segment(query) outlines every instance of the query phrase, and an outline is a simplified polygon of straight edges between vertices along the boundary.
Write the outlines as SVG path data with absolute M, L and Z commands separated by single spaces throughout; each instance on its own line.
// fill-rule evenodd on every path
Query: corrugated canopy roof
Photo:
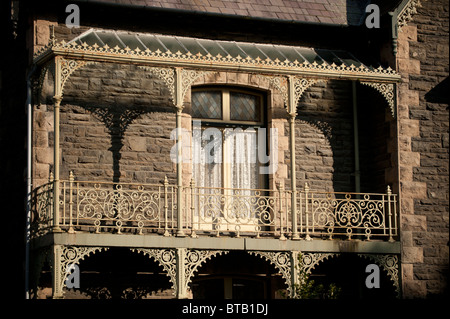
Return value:
M 53 42 L 35 57 L 35 62 L 39 63 L 40 59 L 51 51 L 56 55 L 62 55 L 91 60 L 104 60 L 131 61 L 137 63 L 181 66 L 188 67 L 200 67 L 212 69 L 226 69 L 267 73 L 292 74 L 305 74 L 309 75 L 345 78 L 380 79 L 395 81 L 399 79 L 398 73 L 389 68 L 367 66 L 350 53 L 346 51 L 336 50 L 327 50 L 304 47 L 241 42 L 212 40 L 173 36 L 99 30 L 91 29 L 69 42 Z

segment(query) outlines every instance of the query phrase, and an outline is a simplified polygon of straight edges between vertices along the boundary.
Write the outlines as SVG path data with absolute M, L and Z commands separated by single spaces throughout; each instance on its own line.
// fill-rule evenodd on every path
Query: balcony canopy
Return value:
M 400 77 L 393 69 L 366 65 L 349 52 L 340 50 L 327 50 L 304 47 L 216 40 L 162 35 L 100 30 L 90 29 L 69 42 L 52 40 L 49 44 L 35 55 L 35 64 L 41 64 L 58 55 L 68 58 L 96 61 L 130 63 L 198 68 L 214 70 L 253 72 L 270 74 L 299 75 L 326 78 L 333 78 L 390 82 L 400 81 Z

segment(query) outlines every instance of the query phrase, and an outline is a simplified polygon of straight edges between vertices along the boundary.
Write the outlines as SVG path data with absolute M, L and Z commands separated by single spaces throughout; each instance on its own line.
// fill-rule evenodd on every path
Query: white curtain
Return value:
M 210 129 L 202 130 L 198 127 L 194 127 L 193 137 L 193 176 L 199 195 L 202 200 L 200 211 L 201 216 L 211 215 L 206 211 L 212 207 L 206 203 L 214 202 L 215 206 L 219 202 L 220 195 L 225 195 L 225 201 L 220 201 L 231 207 L 232 197 L 235 194 L 239 194 L 240 198 L 243 202 L 250 202 L 250 196 L 254 195 L 253 189 L 259 189 L 259 175 L 257 159 L 257 135 L 254 129 L 243 130 L 239 128 L 220 131 L 216 129 Z M 215 216 L 222 216 L 228 213 L 225 207 L 216 208 L 222 211 Z M 229 167 L 229 176 L 223 176 L 224 168 L 224 164 Z M 231 188 L 240 190 L 219 190 L 225 186 Z M 253 211 L 253 207 L 248 206 L 248 212 Z M 249 215 L 245 217 L 253 217 Z
M 229 151 L 229 162 L 231 167 L 230 186 L 232 188 L 247 189 L 254 189 L 259 188 L 258 179 L 259 181 L 257 159 L 257 137 L 255 129 L 249 129 L 243 130 L 238 128 L 231 131 L 226 130 L 225 136 Z M 250 195 L 250 191 L 246 191 L 245 194 Z
M 193 125 L 193 159 L 192 163 L 193 173 L 193 178 L 195 182 L 196 203 L 195 204 L 196 209 L 195 214 L 204 217 L 217 217 L 222 215 L 222 208 L 220 205 L 220 188 L 223 187 L 222 183 L 222 139 L 215 130 L 212 134 L 208 134 L 208 130 L 203 130 L 197 125 Z
M 259 188 L 259 178 L 257 160 L 257 140 L 256 131 L 252 129 L 243 130 L 238 128 L 230 132 L 226 132 L 225 137 L 229 153 L 230 177 L 230 187 L 234 189 L 230 191 L 233 196 L 229 198 L 230 210 L 228 213 L 231 220 L 238 217 L 242 222 L 246 219 L 255 217 L 255 202 L 252 197 L 255 193 L 254 189 Z
M 218 188 L 223 187 L 222 182 L 222 141 L 217 139 L 221 137 L 210 135 L 199 128 L 194 127 L 193 138 L 193 174 L 196 187 L 213 187 Z M 206 136 L 208 138 L 202 138 Z

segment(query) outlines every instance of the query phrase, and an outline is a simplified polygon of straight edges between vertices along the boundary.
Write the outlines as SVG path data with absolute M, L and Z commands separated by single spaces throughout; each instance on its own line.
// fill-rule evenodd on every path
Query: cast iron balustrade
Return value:
M 220 236 L 245 236 L 277 238 L 282 240 L 298 236 L 305 239 L 320 238 L 327 239 L 340 238 L 377 239 L 393 241 L 398 234 L 397 219 L 397 195 L 392 194 L 388 186 L 386 194 L 322 192 L 311 191 L 306 183 L 304 189 L 293 193 L 279 185 L 275 190 L 255 189 L 234 189 L 197 187 L 192 180 L 189 186 L 183 186 L 181 190 L 182 205 L 181 209 L 182 225 L 185 234 L 194 237 L 205 235 Z M 56 183 L 52 181 L 34 190 L 32 198 L 33 236 L 39 236 L 56 228 L 69 232 L 121 233 L 175 235 L 179 226 L 177 222 L 177 198 L 178 186 L 170 185 L 167 179 L 161 184 L 148 184 L 75 181 L 72 174 L 69 180 L 60 181 L 59 215 L 53 212 L 53 190 Z M 296 202 L 296 213 L 291 210 L 293 202 Z M 54 220 L 54 216 L 59 216 L 59 220 Z

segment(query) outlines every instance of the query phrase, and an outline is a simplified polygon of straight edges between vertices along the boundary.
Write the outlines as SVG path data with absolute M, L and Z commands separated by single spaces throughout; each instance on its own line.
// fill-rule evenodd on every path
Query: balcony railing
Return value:
M 53 200 L 53 189 L 57 184 L 52 181 L 35 190 L 32 197 L 33 227 L 33 236 L 38 236 L 56 227 L 69 232 L 81 231 L 101 233 L 107 232 L 112 233 L 160 234 L 166 236 L 176 235 L 181 225 L 184 234 L 194 237 L 202 235 L 272 237 L 283 239 L 300 237 L 305 239 L 318 238 L 355 238 L 368 240 L 377 239 L 393 241 L 398 234 L 397 219 L 397 196 L 388 189 L 384 194 L 320 192 L 310 190 L 306 184 L 303 190 L 294 192 L 278 187 L 274 190 L 254 189 L 233 189 L 196 187 L 194 183 L 181 188 L 181 206 L 178 212 L 178 188 L 166 182 L 162 184 L 145 184 L 75 181 L 72 176 L 69 181 L 60 181 L 59 213 L 55 215 Z M 181 223 L 177 222 L 180 215 Z M 56 221 L 54 216 L 59 216 Z

